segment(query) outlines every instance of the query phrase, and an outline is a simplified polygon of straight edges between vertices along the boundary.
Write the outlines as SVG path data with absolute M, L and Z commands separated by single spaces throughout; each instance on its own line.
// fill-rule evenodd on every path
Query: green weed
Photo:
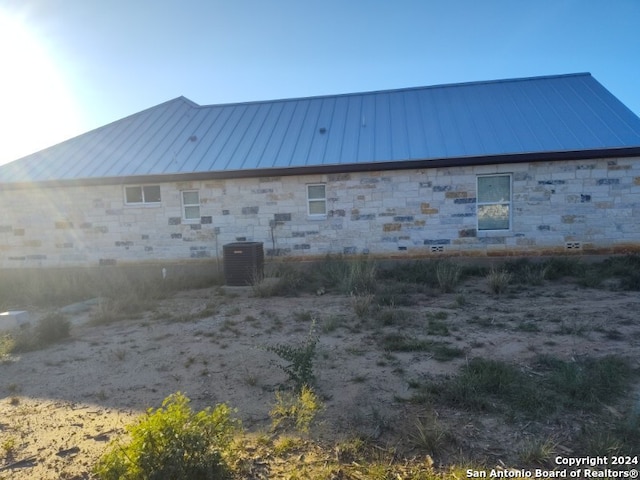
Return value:
M 313 322 L 306 338 L 301 344 L 295 345 L 289 345 L 281 344 L 265 347 L 266 350 L 275 354 L 288 363 L 284 365 L 278 365 L 288 376 L 290 381 L 292 381 L 297 391 L 299 391 L 306 386 L 313 385 L 315 380 L 315 376 L 313 372 L 313 364 L 315 357 L 318 338 L 315 332 L 315 322 Z

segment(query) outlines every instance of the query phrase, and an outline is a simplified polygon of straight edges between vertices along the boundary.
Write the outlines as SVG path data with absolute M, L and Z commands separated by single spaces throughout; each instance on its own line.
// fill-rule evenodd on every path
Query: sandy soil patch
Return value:
M 640 301 L 638 293 L 588 289 L 562 282 L 516 289 L 503 296 L 491 296 L 480 279 L 470 279 L 453 295 L 425 291 L 408 295 L 410 305 L 383 308 L 402 312 L 385 324 L 355 317 L 351 298 L 342 295 L 254 298 L 249 288 L 214 288 L 182 292 L 158 303 L 155 309 L 136 318 L 100 326 L 86 324 L 91 312 L 70 313 L 74 323 L 69 341 L 45 349 L 18 355 L 0 365 L 0 479 L 89 479 L 91 468 L 111 440 L 123 435 L 125 425 L 150 407 L 158 407 L 167 395 L 181 390 L 192 399 L 194 409 L 225 402 L 236 408 L 245 428 L 254 431 L 269 429 L 269 411 L 274 401 L 274 393 L 286 380 L 278 357 L 262 348 L 267 345 L 300 343 L 308 335 L 313 318 L 319 338 L 316 362 L 317 390 L 327 406 L 313 430 L 314 437 L 329 441 L 359 435 L 409 449 L 408 430 L 423 408 L 401 401 L 411 395 L 409 380 L 454 373 L 472 357 L 503 359 L 524 365 L 538 354 L 549 354 L 565 360 L 585 356 L 622 355 L 631 359 L 637 368 L 640 351 L 640 325 L 636 322 Z M 526 429 L 516 432 L 492 416 L 463 416 L 442 410 L 437 412 L 441 419 L 454 425 L 463 443 L 461 448 L 471 448 L 479 458 L 508 460 L 514 449 L 527 437 Z M 390 352 L 381 347 L 381 337 L 399 332 L 413 337 L 430 338 L 462 351 L 460 356 L 441 362 L 430 352 Z M 548 426 L 563 441 L 562 425 Z

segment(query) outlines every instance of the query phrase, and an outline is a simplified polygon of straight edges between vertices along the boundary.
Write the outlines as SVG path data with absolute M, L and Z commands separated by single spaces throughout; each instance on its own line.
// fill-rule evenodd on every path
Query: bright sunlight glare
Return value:
M 33 34 L 22 20 L 5 12 L 0 9 L 0 106 L 0 130 L 2 134 L 2 141 L 0 145 L 0 165 L 60 142 L 74 135 L 81 129 L 80 114 L 63 74 L 57 66 L 44 41 Z

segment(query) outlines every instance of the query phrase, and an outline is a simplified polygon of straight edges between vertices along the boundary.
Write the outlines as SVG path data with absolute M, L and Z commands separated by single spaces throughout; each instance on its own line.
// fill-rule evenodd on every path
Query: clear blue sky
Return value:
M 17 158 L 183 94 L 200 105 L 340 93 L 588 71 L 635 113 L 640 115 L 640 0 L 322 0 L 0 0 L 0 164 Z

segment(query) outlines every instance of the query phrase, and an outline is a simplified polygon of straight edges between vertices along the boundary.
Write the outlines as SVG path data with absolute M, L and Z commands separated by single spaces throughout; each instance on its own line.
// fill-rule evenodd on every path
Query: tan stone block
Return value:
M 451 199 L 462 198 L 467 198 L 468 195 L 467 192 L 445 192 L 445 198 Z
M 401 230 L 401 224 L 399 223 L 387 223 L 383 225 L 383 231 L 386 232 L 398 231 Z
M 613 202 L 609 201 L 603 201 L 601 202 L 595 202 L 595 204 L 596 208 L 603 209 L 609 209 L 613 208 Z

